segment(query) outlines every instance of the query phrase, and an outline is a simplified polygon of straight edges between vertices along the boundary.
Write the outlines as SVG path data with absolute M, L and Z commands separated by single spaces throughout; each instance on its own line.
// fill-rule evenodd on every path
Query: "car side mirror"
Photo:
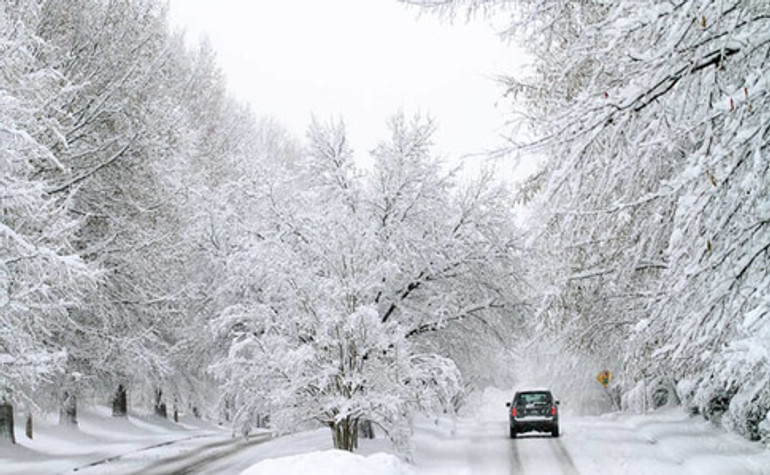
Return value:
M 559 399 L 558 401 L 557 399 L 555 402 L 555 406 L 556 404 L 558 406 L 560 403 Z
M 510 402 L 506 402 L 506 407 L 510 407 L 511 405 L 511 403 Z

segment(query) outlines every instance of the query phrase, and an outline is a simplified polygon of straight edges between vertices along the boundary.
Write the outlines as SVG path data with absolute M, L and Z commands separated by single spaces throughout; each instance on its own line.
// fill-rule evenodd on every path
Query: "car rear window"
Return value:
M 518 394 L 516 403 L 528 405 L 529 404 L 551 404 L 551 395 L 546 392 L 528 392 Z

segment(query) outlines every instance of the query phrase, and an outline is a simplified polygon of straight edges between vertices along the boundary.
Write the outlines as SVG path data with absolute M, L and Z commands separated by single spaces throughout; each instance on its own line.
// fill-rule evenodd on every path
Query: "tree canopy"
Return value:
M 530 126 L 530 138 L 521 134 L 510 137 L 522 150 L 547 156 L 539 173 L 530 179 L 526 189 L 536 191 L 532 227 L 535 258 L 542 268 L 541 323 L 556 331 L 569 346 L 619 370 L 626 391 L 643 382 L 678 385 L 677 395 L 712 416 L 728 415 L 725 422 L 751 438 L 767 437 L 767 423 L 760 427 L 770 407 L 767 376 L 770 363 L 770 347 L 762 339 L 770 327 L 768 300 L 770 236 L 768 215 L 769 185 L 768 78 L 770 74 L 770 11 L 765 1 L 566 1 L 526 0 L 509 2 L 492 0 L 418 1 L 411 2 L 452 11 L 503 11 L 510 19 L 506 30 L 528 48 L 534 61 L 529 75 L 504 78 L 514 116 Z

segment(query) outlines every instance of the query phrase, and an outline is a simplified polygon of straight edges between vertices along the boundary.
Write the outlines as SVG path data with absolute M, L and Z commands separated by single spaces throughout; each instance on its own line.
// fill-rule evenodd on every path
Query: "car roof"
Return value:
M 543 388 L 537 388 L 535 389 L 531 389 L 521 390 L 517 391 L 514 395 L 514 399 L 515 398 L 522 394 L 529 394 L 546 393 L 552 396 L 553 398 L 553 394 L 551 390 Z
M 533 388 L 529 389 L 524 389 L 516 391 L 516 394 L 525 393 L 550 392 L 548 393 L 552 392 L 550 389 L 546 388 Z

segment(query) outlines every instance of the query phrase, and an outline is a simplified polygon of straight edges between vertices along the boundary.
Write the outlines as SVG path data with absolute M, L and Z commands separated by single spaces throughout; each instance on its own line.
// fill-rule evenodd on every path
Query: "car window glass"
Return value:
M 523 393 L 519 395 L 518 402 L 520 404 L 528 405 L 529 404 L 545 404 L 550 402 L 550 396 L 546 393 Z

